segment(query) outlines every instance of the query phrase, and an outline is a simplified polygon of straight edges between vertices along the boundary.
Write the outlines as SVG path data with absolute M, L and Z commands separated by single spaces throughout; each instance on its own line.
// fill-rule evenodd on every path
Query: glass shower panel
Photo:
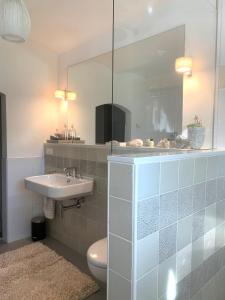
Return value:
M 71 66 L 68 69 L 68 86 L 70 90 L 76 91 L 77 95 L 76 101 L 70 105 L 68 112 L 68 123 L 73 124 L 76 129 L 78 135 L 81 136 L 87 145 L 104 144 L 112 140 L 111 123 L 112 122 L 111 113 L 106 114 L 112 105 L 112 51 L 108 52 Z
M 99 0 L 97 1 L 79 1 L 80 5 L 79 12 L 81 17 L 87 26 L 82 26 L 79 28 L 72 28 L 72 30 L 78 30 L 80 34 L 79 38 L 74 40 L 74 48 L 60 56 L 60 63 L 67 73 L 61 72 L 59 75 L 61 86 L 76 93 L 76 101 L 61 102 L 60 108 L 59 125 L 60 130 L 64 131 L 65 125 L 71 130 L 72 125 L 76 132 L 76 136 L 80 138 L 82 142 L 89 146 L 93 146 L 96 144 L 103 146 L 107 143 L 106 148 L 111 151 L 112 129 L 112 56 L 112 45 L 113 13 L 112 6 L 113 0 Z
M 114 23 L 114 53 L 113 74 L 114 134 L 113 153 L 136 152 L 149 151 L 150 146 L 154 145 L 160 147 L 177 148 L 177 140 L 181 140 L 184 145 L 189 145 L 187 140 L 188 132 L 187 126 L 196 122 L 197 116 L 203 128 L 203 139 L 202 148 L 212 148 L 213 118 L 215 86 L 216 29 L 217 20 L 216 0 L 187 1 L 183 0 L 142 0 L 138 1 L 132 0 L 114 0 L 114 7 L 115 16 Z M 182 57 L 191 58 L 192 66 L 192 71 L 189 75 L 179 73 L 175 66 L 177 59 Z M 124 119 L 121 125 L 117 122 L 118 118 L 116 110 L 124 111 Z M 115 131 L 116 123 L 122 133 L 118 136 Z

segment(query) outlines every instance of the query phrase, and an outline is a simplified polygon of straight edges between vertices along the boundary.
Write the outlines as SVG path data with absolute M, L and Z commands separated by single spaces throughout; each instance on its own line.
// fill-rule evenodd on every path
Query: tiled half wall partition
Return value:
M 225 152 L 214 152 L 202 153 L 198 153 L 140 158 L 124 157 L 109 157 L 109 221 L 108 233 L 109 239 L 108 295 L 108 300 L 204 300 L 225 300 Z
M 73 208 L 64 212 L 62 218 L 60 214 L 59 204 L 57 202 L 56 211 L 56 216 L 54 220 L 48 222 L 48 234 L 59 241 L 78 252 L 82 255 L 86 257 L 86 252 L 89 246 L 98 240 L 106 237 L 107 233 L 107 155 L 111 152 L 109 148 L 102 146 L 72 145 L 49 144 L 45 144 L 44 148 L 45 156 L 45 173 L 63 172 L 64 168 L 71 167 L 77 167 L 79 172 L 83 176 L 94 177 L 94 190 L 93 195 L 87 197 L 80 209 Z M 68 202 L 67 205 L 72 203 Z

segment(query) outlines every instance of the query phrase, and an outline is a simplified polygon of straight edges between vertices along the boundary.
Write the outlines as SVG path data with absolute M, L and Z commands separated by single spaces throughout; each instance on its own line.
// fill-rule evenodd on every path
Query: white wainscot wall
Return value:
M 7 186 L 8 184 L 7 193 L 7 242 L 11 242 L 17 240 L 26 238 L 31 236 L 31 219 L 35 216 L 42 215 L 42 199 L 38 195 L 31 192 L 25 189 L 24 182 L 24 178 L 31 176 L 38 175 L 43 173 L 43 157 L 37 157 L 35 158 L 9 158 L 7 161 Z

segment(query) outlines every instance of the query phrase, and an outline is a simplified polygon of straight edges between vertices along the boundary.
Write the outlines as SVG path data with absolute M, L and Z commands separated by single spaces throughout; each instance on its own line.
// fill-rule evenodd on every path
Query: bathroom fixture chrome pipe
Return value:
M 76 198 L 71 200 L 75 203 L 74 204 L 68 205 L 63 205 L 63 201 L 60 201 L 60 217 L 63 218 L 63 212 L 70 209 L 75 208 L 80 209 L 81 207 L 81 202 L 83 202 L 84 204 L 85 198 L 86 197 L 79 197 L 81 198 Z

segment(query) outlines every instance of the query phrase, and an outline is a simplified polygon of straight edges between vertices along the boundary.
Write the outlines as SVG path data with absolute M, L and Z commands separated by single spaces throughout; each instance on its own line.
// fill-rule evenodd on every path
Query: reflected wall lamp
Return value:
M 65 101 L 72 101 L 76 100 L 77 96 L 76 93 L 65 89 L 66 90 L 61 90 L 59 89 L 55 91 L 54 95 L 56 99 L 64 100 Z
M 175 68 L 176 72 L 187 76 L 192 76 L 192 74 L 193 62 L 192 57 L 179 57 L 178 59 L 177 57 L 175 64 Z
M 27 9 L 23 0 L 3 0 L 1 1 L 0 10 L 0 36 L 4 39 L 11 42 L 18 43 L 25 42 L 28 37 L 29 34 L 31 29 L 31 21 L 29 13 Z

